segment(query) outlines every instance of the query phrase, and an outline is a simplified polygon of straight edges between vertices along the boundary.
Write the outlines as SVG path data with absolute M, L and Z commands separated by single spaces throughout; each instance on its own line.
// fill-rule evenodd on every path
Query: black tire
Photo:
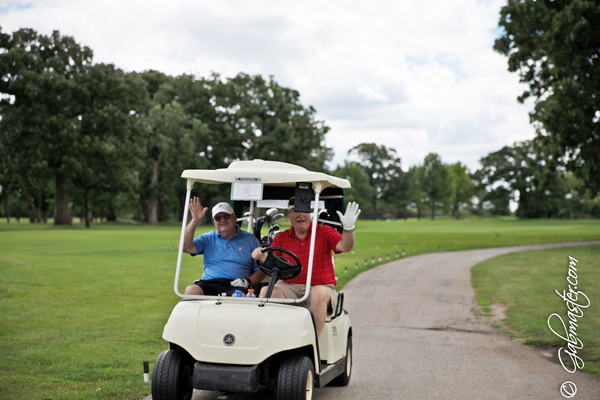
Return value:
M 345 367 L 344 372 L 337 377 L 333 379 L 330 383 L 331 386 L 347 386 L 349 382 L 351 377 L 352 365 L 352 339 L 349 335 L 347 342 L 347 351 L 345 359 Z
M 276 396 L 276 400 L 311 400 L 314 388 L 315 377 L 313 363 L 309 357 L 299 354 L 295 354 L 283 360 L 279 368 L 277 381 Z
M 190 400 L 193 392 L 193 359 L 182 349 L 164 350 L 158 357 L 153 369 L 152 382 L 152 400 Z

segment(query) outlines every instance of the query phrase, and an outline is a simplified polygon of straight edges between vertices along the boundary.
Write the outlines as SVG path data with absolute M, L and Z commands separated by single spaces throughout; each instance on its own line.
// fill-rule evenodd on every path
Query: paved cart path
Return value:
M 333 399 L 445 399 L 563 399 L 559 391 L 560 385 L 567 380 L 577 384 L 578 391 L 573 400 L 600 399 L 600 378 L 580 371 L 570 375 L 558 364 L 547 359 L 557 354 L 547 354 L 546 358 L 540 352 L 510 340 L 475 315 L 477 307 L 470 281 L 470 268 L 486 259 L 512 252 L 600 243 L 596 241 L 572 243 L 535 245 L 423 254 L 391 262 L 362 273 L 347 284 L 344 290 L 346 294 L 345 308 L 349 311 L 353 325 L 354 362 L 352 378 L 348 387 L 340 388 L 328 387 L 316 390 L 314 398 L 318 400 Z M 193 400 L 216 399 L 216 393 L 195 391 Z M 272 398 L 263 393 L 251 395 L 234 395 L 231 400 Z M 596 313 L 598 305 L 593 304 L 585 311 Z M 565 262 L 565 280 L 569 265 Z M 550 296 L 555 288 L 547 288 Z

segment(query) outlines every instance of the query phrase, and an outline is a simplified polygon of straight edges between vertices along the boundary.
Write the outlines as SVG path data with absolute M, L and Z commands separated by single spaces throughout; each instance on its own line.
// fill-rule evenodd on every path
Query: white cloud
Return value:
M 90 0 L 37 0 L 0 8 L 0 25 L 6 33 L 28 26 L 46 35 L 56 29 L 93 49 L 96 62 L 114 63 L 118 67 L 128 71 L 154 69 L 173 75 L 195 73 L 205 76 L 214 71 L 228 78 L 241 72 L 274 76 L 279 84 L 299 90 L 303 104 L 317 108 L 317 117 L 332 128 L 327 138 L 327 145 L 334 148 L 335 158 L 331 165 L 341 164 L 349 149 L 362 142 L 373 142 L 397 149 L 404 169 L 421 162 L 428 152 L 437 152 L 445 162 L 463 161 L 472 169 L 477 167 L 478 159 L 515 141 L 532 138 L 534 133 L 527 114 L 532 104 L 519 105 L 515 98 L 524 90 L 516 75 L 508 73 L 506 59 L 492 51 L 502 0 L 419 1 L 413 0 L 371 3 L 355 1 L 328 1 L 281 2 L 270 0 L 213 2 L 204 0 L 140 1 Z

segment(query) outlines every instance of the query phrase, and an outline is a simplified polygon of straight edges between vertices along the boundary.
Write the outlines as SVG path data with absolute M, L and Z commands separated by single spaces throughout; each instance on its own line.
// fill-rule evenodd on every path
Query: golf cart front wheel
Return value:
M 152 381 L 152 400 L 190 400 L 193 392 L 193 361 L 189 355 L 183 350 L 179 349 L 165 350 L 159 355 L 153 370 Z
M 280 366 L 278 374 L 276 396 L 276 400 L 311 400 L 314 387 L 314 369 L 313 364 L 310 358 L 304 355 L 296 354 L 284 359 Z

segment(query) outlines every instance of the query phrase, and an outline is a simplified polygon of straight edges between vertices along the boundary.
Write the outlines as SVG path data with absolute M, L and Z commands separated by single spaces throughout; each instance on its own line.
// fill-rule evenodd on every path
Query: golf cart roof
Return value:
M 272 161 L 268 161 L 258 159 L 250 161 L 236 161 L 230 164 L 228 168 L 224 168 L 215 170 L 186 170 L 182 173 L 181 177 L 193 182 L 211 184 L 230 183 L 234 182 L 237 178 L 261 178 L 264 185 L 277 186 L 295 186 L 297 182 L 322 182 L 323 189 L 329 187 L 350 188 L 351 186 L 348 180 L 331 176 L 321 172 L 313 172 L 299 166 L 282 162 Z

